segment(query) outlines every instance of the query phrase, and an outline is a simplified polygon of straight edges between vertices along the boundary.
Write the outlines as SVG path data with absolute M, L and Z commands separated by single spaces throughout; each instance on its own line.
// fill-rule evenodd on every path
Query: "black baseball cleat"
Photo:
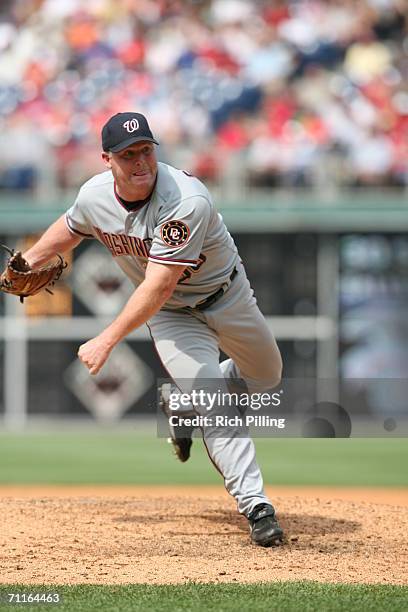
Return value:
M 273 546 L 277 546 L 283 542 L 284 534 L 275 516 L 275 510 L 272 505 L 263 503 L 257 505 L 248 517 L 250 528 L 251 539 L 254 544 L 265 547 Z
M 192 442 L 193 427 L 183 425 L 183 417 L 170 410 L 169 405 L 169 396 L 171 392 L 171 385 L 167 383 L 162 385 L 159 391 L 159 407 L 166 416 L 168 418 L 173 417 L 177 417 L 178 424 L 176 426 L 169 424 L 170 437 L 169 441 L 173 446 L 176 455 L 179 460 L 184 463 L 189 459 Z
M 175 438 L 171 437 L 167 440 L 169 440 L 173 446 L 174 451 L 177 457 L 180 461 L 184 463 L 189 459 L 190 455 L 190 451 L 192 444 L 192 438 Z

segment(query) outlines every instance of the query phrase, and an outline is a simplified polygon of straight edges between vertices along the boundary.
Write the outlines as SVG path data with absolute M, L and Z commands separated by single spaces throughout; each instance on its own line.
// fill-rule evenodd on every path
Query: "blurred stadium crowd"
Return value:
M 146 113 L 161 144 L 160 158 L 190 171 L 213 184 L 236 185 L 241 181 L 255 187 L 326 187 L 382 186 L 405 187 L 408 183 L 408 12 L 406 0 L 256 0 L 45 0 L 2 0 L 0 7 L 0 127 L 1 131 L 0 188 L 33 191 L 42 185 L 72 190 L 94 172 L 102 171 L 99 138 L 101 125 L 114 112 L 133 109 Z

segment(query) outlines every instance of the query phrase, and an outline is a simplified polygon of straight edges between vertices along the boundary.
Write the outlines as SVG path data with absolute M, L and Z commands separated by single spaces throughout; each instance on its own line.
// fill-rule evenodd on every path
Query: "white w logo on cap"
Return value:
M 133 119 L 126 121 L 123 125 L 124 128 L 130 133 L 131 133 L 139 129 L 139 123 L 137 119 L 133 118 Z

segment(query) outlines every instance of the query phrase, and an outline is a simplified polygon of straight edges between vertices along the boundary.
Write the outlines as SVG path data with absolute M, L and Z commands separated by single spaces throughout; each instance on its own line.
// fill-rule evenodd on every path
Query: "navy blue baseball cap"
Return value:
M 125 112 L 123 113 L 118 113 L 111 117 L 102 129 L 102 147 L 105 152 L 117 152 L 135 143 L 142 141 L 148 141 L 159 144 L 154 138 L 145 116 L 139 113 L 133 112 Z

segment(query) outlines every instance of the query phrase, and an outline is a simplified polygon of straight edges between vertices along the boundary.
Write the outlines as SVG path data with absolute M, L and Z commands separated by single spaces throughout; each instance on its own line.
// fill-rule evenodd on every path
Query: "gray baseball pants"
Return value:
M 193 309 L 161 310 L 148 322 L 157 351 L 164 366 L 182 393 L 191 393 L 192 389 L 202 390 L 204 379 L 206 388 L 211 380 L 216 381 L 216 387 L 224 392 L 235 390 L 227 383 L 241 379 L 249 393 L 262 392 L 272 389 L 280 382 L 282 363 L 280 353 L 275 340 L 257 304 L 242 264 L 237 263 L 238 273 L 221 298 L 204 312 Z M 227 437 L 223 437 L 223 429 L 203 426 L 202 430 L 204 443 L 210 458 L 223 477 L 226 489 L 236 499 L 239 512 L 248 515 L 258 503 L 270 503 L 264 492 L 262 475 L 256 459 L 253 441 L 248 436 L 237 435 L 229 428 Z M 231 358 L 219 363 L 219 353 L 220 349 Z M 235 406 L 232 410 L 240 414 Z

